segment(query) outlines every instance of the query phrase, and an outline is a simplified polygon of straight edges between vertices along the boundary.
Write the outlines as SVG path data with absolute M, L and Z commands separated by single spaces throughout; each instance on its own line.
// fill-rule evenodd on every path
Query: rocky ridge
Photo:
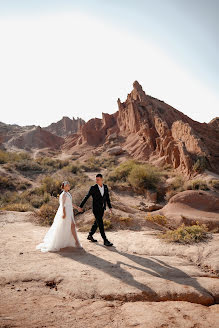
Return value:
M 217 119 L 212 120 L 209 124 L 205 123 L 200 123 L 193 120 L 181 112 L 162 101 L 152 97 L 146 94 L 139 83 L 136 80 L 133 84 L 133 89 L 124 102 L 118 99 L 118 111 L 113 114 L 102 113 L 102 119 L 96 118 L 90 120 L 82 126 L 80 131 L 69 138 L 63 146 L 64 151 L 72 151 L 87 145 L 93 147 L 103 146 L 110 148 L 111 146 L 120 145 L 125 152 L 130 156 L 140 160 L 147 160 L 159 165 L 170 165 L 175 169 L 186 174 L 191 174 L 194 165 L 198 160 L 207 168 L 214 172 L 219 172 L 219 130 L 214 128 L 217 123 Z

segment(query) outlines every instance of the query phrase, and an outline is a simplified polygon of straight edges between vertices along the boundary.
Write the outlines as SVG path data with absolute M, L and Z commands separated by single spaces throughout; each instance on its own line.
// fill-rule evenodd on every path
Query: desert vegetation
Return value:
M 169 242 L 175 242 L 183 244 L 190 244 L 204 241 L 208 239 L 210 235 L 209 235 L 207 227 L 205 224 L 199 224 L 198 222 L 195 224 L 190 226 L 186 226 L 183 224 L 176 229 L 172 230 L 168 230 L 164 232 L 164 233 L 160 235 L 161 238 Z
M 107 181 L 109 185 L 113 186 L 114 188 L 129 187 L 134 191 L 140 193 L 144 193 L 146 189 L 153 190 L 158 190 L 161 185 L 163 177 L 163 172 L 158 168 L 150 164 L 137 162 L 133 160 L 129 160 L 112 169 L 106 177 L 106 181 Z

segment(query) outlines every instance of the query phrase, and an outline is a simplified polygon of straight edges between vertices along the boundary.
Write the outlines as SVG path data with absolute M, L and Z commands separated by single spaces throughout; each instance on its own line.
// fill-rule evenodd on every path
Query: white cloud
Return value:
M 70 116 L 78 116 L 87 119 L 94 117 L 101 117 L 101 112 L 114 113 L 117 109 L 116 101 L 119 96 L 123 101 L 132 87 L 132 82 L 136 79 L 141 83 L 146 92 L 170 104 L 196 120 L 207 121 L 216 116 L 219 100 L 214 94 L 182 68 L 178 66 L 166 53 L 151 43 L 147 37 L 143 40 L 136 37 L 92 17 L 79 13 L 71 13 L 42 16 L 5 18 L 0 20 L 0 43 L 1 47 L 0 56 L 0 97 L 1 121 L 9 123 L 47 125 L 65 115 Z

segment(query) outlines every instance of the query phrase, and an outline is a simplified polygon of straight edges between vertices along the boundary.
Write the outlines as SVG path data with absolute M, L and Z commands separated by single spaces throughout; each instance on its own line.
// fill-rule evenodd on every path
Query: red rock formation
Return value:
M 85 122 L 83 119 L 79 118 L 75 119 L 76 118 L 71 119 L 68 117 L 64 116 L 61 120 L 55 123 L 53 123 L 47 127 L 43 128 L 46 130 L 54 134 L 59 136 L 64 137 L 77 132 L 80 131 L 81 127 Z
M 136 80 L 133 84 L 133 89 L 127 97 L 126 101 L 122 102 L 118 98 L 118 111 L 112 115 L 104 114 L 102 119 L 92 119 L 83 125 L 80 133 L 74 137 L 74 144 L 97 146 L 105 143 L 111 134 L 116 133 L 124 141 L 119 145 L 133 157 L 138 159 L 152 161 L 163 165 L 168 163 L 174 168 L 186 174 L 191 174 L 195 162 L 200 158 L 205 159 L 206 167 L 215 172 L 219 172 L 219 130 L 215 129 L 215 124 L 198 123 L 169 105 L 161 101 L 146 94 L 139 83 Z

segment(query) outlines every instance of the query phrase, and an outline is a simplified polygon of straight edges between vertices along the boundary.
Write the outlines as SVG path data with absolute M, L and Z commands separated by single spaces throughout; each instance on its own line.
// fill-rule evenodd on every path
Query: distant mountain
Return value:
M 49 132 L 39 126 L 28 130 L 27 131 L 13 137 L 9 140 L 7 144 L 7 148 L 16 148 L 28 150 L 37 149 L 49 148 L 52 149 L 59 149 L 62 144 L 64 143 L 64 139 Z
M 49 148 L 54 149 L 59 148 L 64 141 L 64 137 L 69 135 L 73 133 L 77 133 L 85 122 L 80 118 L 75 119 L 71 119 L 67 117 L 63 117 L 59 122 L 53 123 L 47 127 L 43 128 L 34 125 L 28 126 L 21 126 L 14 124 L 7 124 L 0 121 L 0 145 L 5 148 L 9 149 L 13 147 L 13 148 L 26 149 L 33 149 Z
M 56 135 L 63 137 L 67 136 L 74 133 L 77 133 L 80 129 L 83 124 L 85 124 L 85 122 L 83 119 L 79 118 L 75 119 L 76 118 L 71 119 L 68 117 L 64 116 L 61 120 L 55 123 L 50 124 L 49 126 L 44 128 L 46 130 Z

